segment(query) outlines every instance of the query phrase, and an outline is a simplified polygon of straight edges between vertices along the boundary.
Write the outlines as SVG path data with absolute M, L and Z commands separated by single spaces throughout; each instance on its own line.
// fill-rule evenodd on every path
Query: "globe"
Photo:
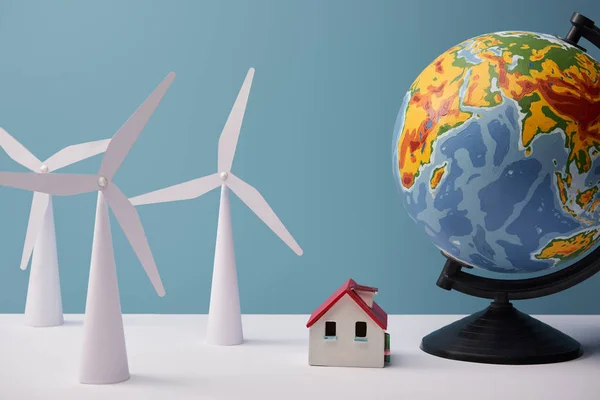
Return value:
M 417 78 L 404 96 L 394 130 L 393 154 L 394 174 L 405 210 L 442 252 L 464 264 L 495 272 L 510 273 L 529 273 L 569 265 L 597 248 L 600 235 L 600 194 L 600 64 L 583 51 L 553 36 L 529 32 L 497 32 L 469 39 L 451 48 L 434 60 Z

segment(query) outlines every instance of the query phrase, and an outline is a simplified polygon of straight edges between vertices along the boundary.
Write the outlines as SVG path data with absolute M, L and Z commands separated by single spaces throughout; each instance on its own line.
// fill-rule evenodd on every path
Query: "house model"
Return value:
M 387 327 L 387 315 L 379 305 L 373 300 L 378 291 L 377 288 L 360 285 L 350 278 L 318 308 L 313 312 L 307 323 L 309 330 L 309 364 L 315 366 L 362 367 L 384 367 L 385 363 L 389 361 L 389 335 L 386 331 Z

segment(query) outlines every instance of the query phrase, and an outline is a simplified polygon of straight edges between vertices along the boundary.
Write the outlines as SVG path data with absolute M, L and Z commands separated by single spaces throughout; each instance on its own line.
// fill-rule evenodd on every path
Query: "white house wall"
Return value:
M 375 367 L 384 367 L 384 331 L 346 294 L 327 311 L 322 317 L 309 328 L 309 365 Z M 355 341 L 355 321 L 364 321 L 367 325 L 367 342 L 362 342 Z M 324 340 L 326 321 L 335 321 L 337 340 Z

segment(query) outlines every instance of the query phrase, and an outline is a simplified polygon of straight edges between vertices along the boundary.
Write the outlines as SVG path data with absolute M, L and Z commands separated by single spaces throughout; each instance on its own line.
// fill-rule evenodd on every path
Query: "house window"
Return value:
M 358 341 L 367 341 L 367 326 L 366 322 L 362 321 L 359 321 L 355 323 L 355 340 Z
M 325 324 L 325 339 L 328 340 L 335 340 L 336 338 L 336 322 L 332 321 L 326 321 Z

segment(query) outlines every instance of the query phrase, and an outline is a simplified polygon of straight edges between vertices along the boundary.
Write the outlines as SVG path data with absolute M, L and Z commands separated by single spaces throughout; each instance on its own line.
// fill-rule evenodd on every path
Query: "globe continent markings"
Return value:
M 530 272 L 543 270 L 562 263 L 569 263 L 596 247 L 598 240 L 598 225 L 596 215 L 600 201 L 596 197 L 600 180 L 600 160 L 597 156 L 600 136 L 600 65 L 584 53 L 551 36 L 525 32 L 503 32 L 476 37 L 452 48 L 438 58 L 422 72 L 405 95 L 395 128 L 394 169 L 406 210 L 431 238 L 436 246 L 465 263 L 498 272 Z

